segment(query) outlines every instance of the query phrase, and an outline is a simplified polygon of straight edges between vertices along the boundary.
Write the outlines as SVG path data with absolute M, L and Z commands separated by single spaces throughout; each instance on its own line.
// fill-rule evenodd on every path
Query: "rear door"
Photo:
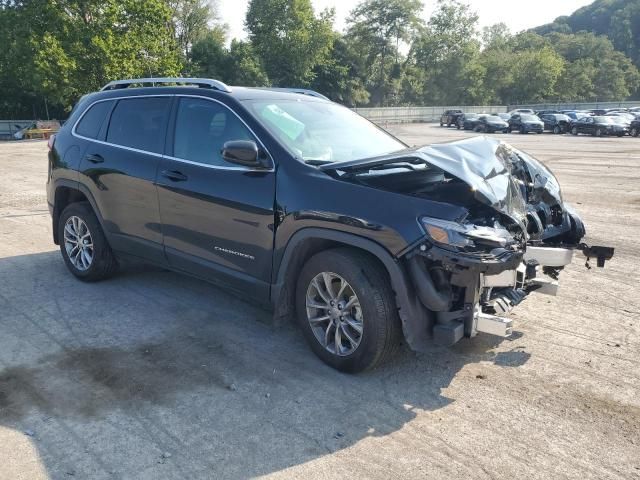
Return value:
M 540 117 L 543 122 L 544 126 L 543 128 L 546 130 L 552 130 L 554 126 L 553 124 L 555 116 L 554 118 L 552 115 L 544 114 L 546 115 L 541 115 Z
M 170 131 L 168 156 L 162 160 L 157 177 L 163 237 L 166 255 L 171 266 L 250 294 L 261 300 L 268 299 L 270 283 L 274 230 L 275 170 L 257 170 L 229 163 L 222 159 L 221 150 L 225 142 L 232 140 L 255 140 L 265 155 L 266 151 L 254 134 L 232 110 L 222 103 L 209 98 L 182 96 L 177 98 Z
M 113 100 L 109 118 L 96 139 L 89 139 L 81 164 L 80 180 L 88 189 L 96 203 L 112 247 L 117 250 L 160 263 L 165 263 L 162 242 L 157 189 L 154 182 L 163 150 L 172 96 L 145 96 L 141 97 L 130 97 Z M 75 129 L 75 135 L 81 135 L 82 118 Z

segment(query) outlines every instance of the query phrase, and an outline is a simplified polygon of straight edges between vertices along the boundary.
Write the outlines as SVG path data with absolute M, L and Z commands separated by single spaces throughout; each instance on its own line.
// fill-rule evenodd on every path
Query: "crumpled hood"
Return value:
M 379 157 L 322 165 L 319 169 L 349 172 L 359 171 L 377 167 L 382 165 L 416 160 L 437 168 L 459 179 L 469 185 L 474 196 L 478 201 L 491 207 L 512 219 L 526 231 L 526 220 L 529 204 L 544 202 L 550 205 L 563 205 L 560 187 L 554 175 L 541 163 L 529 155 L 499 140 L 483 136 L 442 144 L 435 144 L 415 149 L 408 149 Z
M 512 167 L 510 159 L 513 151 L 505 143 L 485 137 L 475 137 L 468 139 L 449 143 L 426 146 L 417 150 L 428 163 L 458 178 L 466 183 L 472 188 L 474 195 L 479 201 L 488 205 L 515 220 L 518 224 L 523 224 L 526 216 L 526 201 L 519 183 L 512 173 Z

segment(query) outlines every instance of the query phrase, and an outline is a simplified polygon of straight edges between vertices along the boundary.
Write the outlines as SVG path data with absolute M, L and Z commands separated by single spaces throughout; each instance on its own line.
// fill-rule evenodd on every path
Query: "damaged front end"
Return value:
M 598 267 L 613 255 L 613 249 L 606 247 L 590 247 L 580 242 L 585 234 L 584 224 L 576 212 L 563 202 L 560 187 L 554 175 L 543 165 L 532 157 L 502 142 L 484 137 L 477 137 L 464 141 L 435 145 L 341 166 L 340 171 L 343 179 L 374 187 L 462 207 L 465 214 L 455 220 L 438 218 L 438 211 L 429 212 L 417 219 L 426 234 L 402 253 L 399 258 L 406 266 L 416 294 L 426 309 L 433 314 L 432 335 L 437 343 L 451 345 L 465 336 L 472 337 L 481 332 L 502 336 L 511 335 L 511 321 L 503 316 L 533 292 L 555 295 L 558 288 L 558 277 L 562 269 L 571 262 L 575 250 L 581 251 L 588 257 L 597 258 Z

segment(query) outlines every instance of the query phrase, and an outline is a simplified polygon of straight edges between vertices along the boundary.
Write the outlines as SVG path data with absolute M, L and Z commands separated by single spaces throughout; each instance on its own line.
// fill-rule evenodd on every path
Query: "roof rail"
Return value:
M 100 90 L 102 91 L 126 88 L 133 84 L 151 84 L 154 86 L 157 84 L 166 84 L 171 83 L 195 85 L 199 87 L 209 88 L 229 93 L 232 91 L 231 88 L 222 82 L 214 79 L 200 78 L 165 77 L 159 77 L 157 78 L 145 78 L 127 79 L 111 81 Z
M 329 100 L 329 98 L 315 91 L 307 89 L 301 88 L 293 88 L 289 87 L 285 88 L 266 87 L 262 89 L 275 91 L 279 91 L 292 93 L 296 93 L 315 97 L 327 100 Z

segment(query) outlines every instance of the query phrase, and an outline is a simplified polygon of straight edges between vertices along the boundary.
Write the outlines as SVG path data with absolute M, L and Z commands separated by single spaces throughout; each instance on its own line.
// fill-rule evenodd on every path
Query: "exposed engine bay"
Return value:
M 403 151 L 381 157 L 320 167 L 343 180 L 445 204 L 463 207 L 464 215 L 454 220 L 439 218 L 437 208 L 418 219 L 426 235 L 403 254 L 401 260 L 406 266 L 420 301 L 433 316 L 431 333 L 437 343 L 450 345 L 467 336 L 482 332 L 503 336 L 511 334 L 511 320 L 504 317 L 532 292 L 555 295 L 558 288 L 558 279 L 563 268 L 571 262 L 576 249 L 587 257 L 586 267 L 590 268 L 589 259 L 596 259 L 598 268 L 614 255 L 613 247 L 591 247 L 581 242 L 585 234 L 584 224 L 572 207 L 563 201 L 559 183 L 549 169 L 531 156 L 500 141 L 484 137 L 475 137 L 467 140 Z

